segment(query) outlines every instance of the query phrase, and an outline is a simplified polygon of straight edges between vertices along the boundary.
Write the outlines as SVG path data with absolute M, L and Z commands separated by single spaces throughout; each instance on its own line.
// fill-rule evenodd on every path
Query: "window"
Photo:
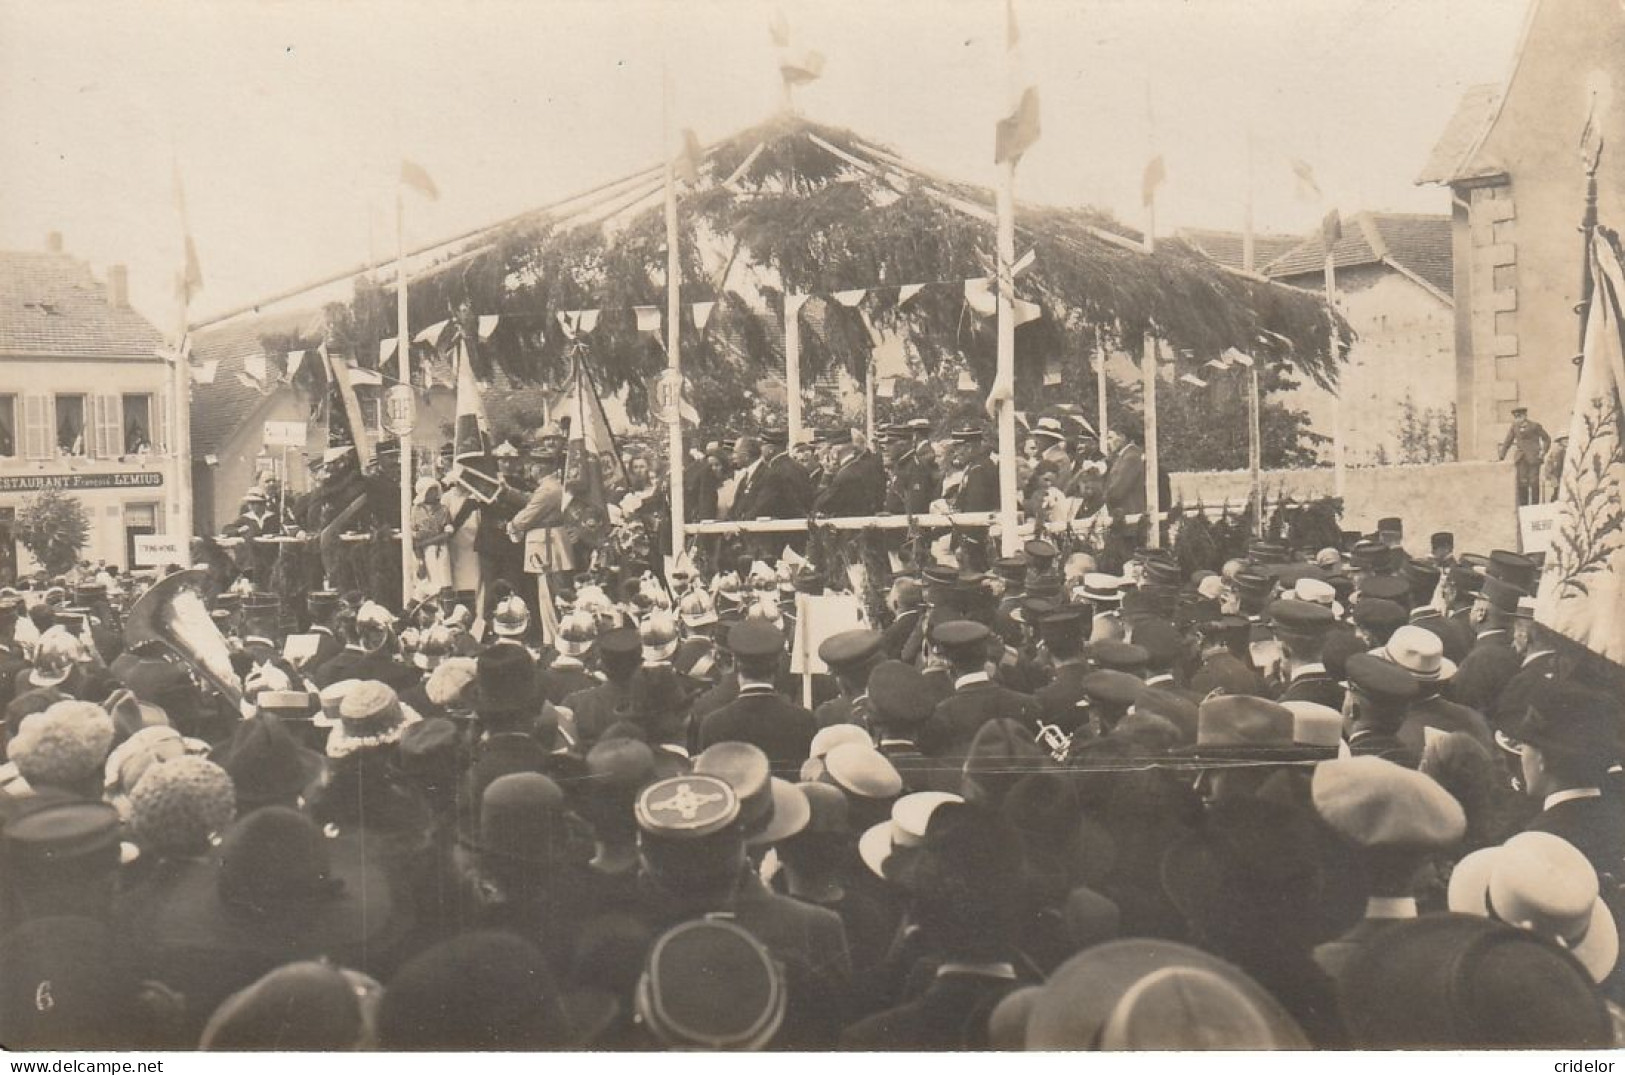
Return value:
M 124 395 L 122 399 L 122 430 L 123 455 L 135 455 L 153 451 L 152 396 L 144 395 Z
M 16 396 L 0 395 L 0 457 L 16 456 L 18 442 Z
M 57 395 L 55 400 L 56 422 L 56 444 L 59 452 L 70 455 L 85 455 L 88 450 L 86 423 L 86 397 L 82 395 Z

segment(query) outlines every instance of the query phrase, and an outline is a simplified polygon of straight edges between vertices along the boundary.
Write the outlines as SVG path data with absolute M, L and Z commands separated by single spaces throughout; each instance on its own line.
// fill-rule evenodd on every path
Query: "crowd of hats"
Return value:
M 244 702 L 225 706 L 163 653 L 128 651 L 53 622 L 68 594 L 0 594 L 7 718 L 0 792 L 0 1041 L 17 1048 L 391 1049 L 1259 1049 L 1617 1045 L 1625 804 L 1620 803 L 1620 700 L 1555 673 L 1518 677 L 1546 639 L 1529 617 L 1539 564 L 1507 551 L 1410 557 L 1387 519 L 1376 536 L 1312 550 L 1263 539 L 1221 570 L 1187 570 L 1170 553 L 1146 548 L 1109 572 L 1095 556 L 1037 538 L 984 573 L 941 562 L 893 582 L 888 621 L 821 638 L 815 712 L 795 705 L 802 681 L 787 674 L 799 593 L 822 593 L 829 579 L 804 557 L 745 558 L 703 580 L 687 566 L 610 591 L 585 576 L 567 588 L 546 646 L 534 604 L 499 591 L 478 628 L 466 597 L 445 593 L 399 617 L 361 595 L 315 594 L 301 610 L 248 588 L 215 598 Z M 1543 829 L 1541 808 L 1596 799 L 1597 832 Z M 332 650 L 285 658 L 284 637 L 309 624 L 332 630 Z M 79 596 L 116 637 L 117 608 L 104 585 Z

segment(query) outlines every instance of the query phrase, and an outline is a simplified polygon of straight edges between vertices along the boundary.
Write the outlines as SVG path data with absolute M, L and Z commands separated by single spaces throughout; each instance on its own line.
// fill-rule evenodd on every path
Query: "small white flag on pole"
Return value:
M 992 288 L 992 278 L 988 277 L 966 279 L 964 286 L 964 299 L 974 312 L 983 317 L 991 317 L 997 313 L 997 301 Z
M 414 337 L 416 342 L 423 343 L 439 348 L 450 323 L 446 319 L 427 326 Z
M 1042 308 L 1039 303 L 1018 299 L 1012 299 L 1012 306 L 1015 325 L 1018 327 L 1041 317 L 1043 313 Z

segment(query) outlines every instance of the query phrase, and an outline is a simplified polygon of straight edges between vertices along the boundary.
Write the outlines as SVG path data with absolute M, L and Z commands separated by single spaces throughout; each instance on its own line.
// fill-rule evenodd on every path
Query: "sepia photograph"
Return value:
M 14 1072 L 183 1073 L 189 1052 L 309 1054 L 318 1071 L 406 1054 L 674 1054 L 926 1054 L 1283 1052 L 1542 1053 L 1532 1070 L 1610 1071 L 1625 1030 L 1625 0 L 0 0 L 0 1042 Z

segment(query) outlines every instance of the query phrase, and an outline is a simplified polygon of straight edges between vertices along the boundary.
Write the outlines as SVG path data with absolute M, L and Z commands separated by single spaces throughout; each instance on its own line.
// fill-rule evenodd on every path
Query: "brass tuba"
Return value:
M 144 643 L 159 643 L 237 708 L 243 702 L 243 692 L 232 667 L 228 643 L 212 620 L 202 595 L 209 576 L 203 567 L 173 573 L 161 579 L 138 598 L 125 617 L 125 644 L 132 649 Z

